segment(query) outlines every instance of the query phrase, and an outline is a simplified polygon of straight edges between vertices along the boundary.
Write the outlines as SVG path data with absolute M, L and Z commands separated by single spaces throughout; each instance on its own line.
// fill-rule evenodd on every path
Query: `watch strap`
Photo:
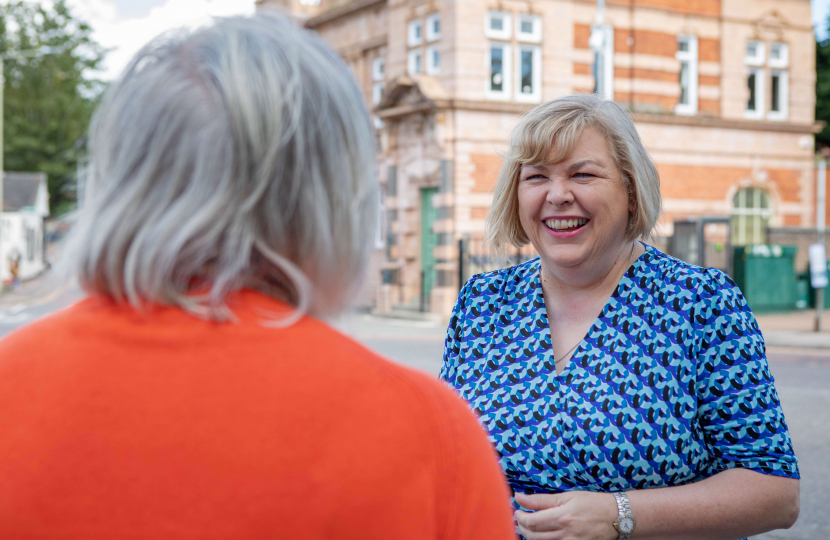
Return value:
M 618 510 L 618 514 L 617 519 L 614 524 L 619 534 L 618 540 L 631 540 L 631 531 L 625 532 L 621 530 L 618 525 L 619 522 L 622 518 L 627 517 L 633 521 L 633 514 L 632 514 L 629 500 L 627 496 L 624 492 L 616 492 L 614 495 Z

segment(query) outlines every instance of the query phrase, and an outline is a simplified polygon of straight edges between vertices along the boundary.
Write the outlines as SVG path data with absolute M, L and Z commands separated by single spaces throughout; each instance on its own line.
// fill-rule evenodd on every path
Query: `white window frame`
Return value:
M 745 109 L 745 117 L 749 119 L 760 119 L 764 117 L 766 100 L 765 101 L 764 83 L 766 75 L 765 70 L 761 67 L 750 67 L 747 73 L 747 82 L 750 75 L 754 73 L 755 75 L 755 110 Z M 748 98 L 746 103 L 748 107 Z
M 749 66 L 763 66 L 765 62 L 765 50 L 766 46 L 765 42 L 758 40 L 749 40 L 746 42 L 745 59 L 745 64 Z M 749 45 L 753 43 L 757 45 L 755 56 L 749 56 Z
M 511 47 L 509 43 L 495 42 L 490 42 L 487 50 L 486 59 L 486 68 L 488 75 L 486 82 L 485 94 L 488 99 L 497 100 L 510 100 L 512 76 Z M 501 91 L 495 91 L 491 89 L 491 82 L 492 74 L 491 70 L 492 48 L 502 48 L 502 72 L 503 82 Z
M 511 37 L 511 14 L 504 12 L 488 11 L 485 20 L 485 34 L 488 38 L 500 40 L 509 40 Z M 498 17 L 503 19 L 503 27 L 501 31 L 495 30 L 491 28 L 491 20 Z
M 431 42 L 440 39 L 441 35 L 441 18 L 439 13 L 434 13 L 426 18 L 426 30 L 425 34 L 427 42 Z M 435 23 L 438 22 L 438 28 L 437 33 L 434 29 Z
M 542 42 L 542 21 L 541 16 L 520 14 L 516 16 L 516 39 L 521 42 L 538 43 Z M 532 30 L 530 33 L 522 32 L 522 22 L 531 22 L 532 26 Z
M 415 74 L 419 74 L 423 72 L 423 52 L 421 48 L 415 49 L 409 51 L 407 57 L 407 73 L 411 75 Z
M 386 244 L 385 231 L 386 233 L 386 211 L 382 210 L 377 212 L 377 219 L 378 219 L 375 238 L 374 247 L 377 250 L 381 250 L 385 248 Z M 378 200 L 379 204 L 377 208 L 384 209 L 383 194 L 381 190 L 378 190 Z
M 372 81 L 380 81 L 384 80 L 384 74 L 385 62 L 383 57 L 376 57 L 372 62 Z
M 408 22 L 407 29 L 407 42 L 408 46 L 412 47 L 420 45 L 423 43 L 423 21 L 420 19 L 415 19 Z
M 789 98 L 788 91 L 789 83 L 788 70 L 771 69 L 770 72 L 770 109 L 768 115 L 768 119 L 779 121 L 788 119 L 788 102 Z M 772 111 L 772 93 L 773 92 L 772 79 L 775 75 L 779 76 L 779 111 Z
M 25 232 L 24 234 L 26 242 L 26 261 L 34 261 L 37 250 L 37 241 L 36 230 L 27 226 L 24 228 Z
M 383 91 L 385 87 L 385 82 L 375 82 L 372 86 L 372 105 L 378 105 L 381 100 Z
M 789 49 L 787 43 L 775 42 L 770 44 L 770 56 L 768 62 L 770 68 L 784 69 L 789 67 Z M 778 48 L 780 52 L 779 58 L 773 58 L 772 52 L 774 48 Z
M 676 58 L 681 64 L 681 74 L 683 64 L 687 64 L 688 79 L 688 88 L 686 88 L 686 94 L 688 98 L 688 103 L 678 103 L 675 107 L 675 113 L 679 115 L 696 115 L 698 111 L 698 42 L 697 36 L 681 35 L 677 37 L 678 45 L 678 50 L 676 53 Z M 679 47 L 680 43 L 687 43 L 687 51 L 681 51 Z M 682 80 L 680 82 L 682 96 Z
M 515 100 L 520 102 L 537 103 L 541 101 L 541 83 L 542 79 L 541 72 L 542 67 L 541 56 L 541 47 L 530 45 L 520 45 L 516 47 L 515 66 Z M 533 56 L 532 61 L 532 77 L 533 93 L 522 93 L 522 75 L 521 71 L 522 63 L 521 61 L 522 53 L 527 51 L 531 52 Z
M 438 49 L 437 45 L 431 45 L 426 48 L 426 60 L 425 64 L 426 68 L 426 73 L 429 75 L 436 75 L 440 73 L 440 52 Z M 434 62 L 436 53 L 438 56 L 438 62 L 437 64 Z

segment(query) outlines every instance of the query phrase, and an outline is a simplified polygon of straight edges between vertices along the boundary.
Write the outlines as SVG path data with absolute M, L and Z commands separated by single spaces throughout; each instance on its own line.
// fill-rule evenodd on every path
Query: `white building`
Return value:
M 12 280 L 12 272 L 17 265 L 17 277 L 21 280 L 32 279 L 47 268 L 44 251 L 44 220 L 49 214 L 49 197 L 47 185 L 47 177 L 45 173 L 33 173 L 5 172 L 3 186 L 3 207 L 0 213 L 0 282 L 6 283 Z

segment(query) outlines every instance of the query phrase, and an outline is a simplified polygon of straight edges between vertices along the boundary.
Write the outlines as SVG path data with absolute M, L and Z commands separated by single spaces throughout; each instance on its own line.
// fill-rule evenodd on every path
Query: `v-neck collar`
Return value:
M 571 357 L 562 370 L 555 375 L 557 379 L 564 379 L 571 372 L 571 368 L 574 364 L 573 360 L 583 349 L 586 343 L 586 338 L 593 333 L 605 312 L 609 309 L 611 302 L 616 299 L 624 298 L 625 294 L 631 290 L 632 280 L 636 274 L 640 272 L 642 267 L 645 263 L 645 256 L 655 248 L 638 240 L 645 249 L 623 274 L 614 290 L 607 300 L 590 327 L 575 348 Z M 541 310 L 540 317 L 545 323 L 541 329 L 542 337 L 552 344 L 552 339 L 541 280 L 541 259 L 537 258 L 535 266 L 532 271 L 535 274 L 533 278 L 533 305 L 535 310 Z M 551 345 L 551 359 L 555 364 L 556 358 L 555 353 Z

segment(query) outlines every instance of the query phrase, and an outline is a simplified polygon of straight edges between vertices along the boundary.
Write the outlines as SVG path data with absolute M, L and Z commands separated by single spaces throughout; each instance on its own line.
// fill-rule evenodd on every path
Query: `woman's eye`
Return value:
M 544 176 L 540 174 L 534 174 L 525 178 L 525 180 L 532 180 L 545 179 L 545 176 Z
M 579 172 L 574 174 L 574 177 L 579 178 L 585 178 L 594 177 L 595 175 L 585 172 Z

